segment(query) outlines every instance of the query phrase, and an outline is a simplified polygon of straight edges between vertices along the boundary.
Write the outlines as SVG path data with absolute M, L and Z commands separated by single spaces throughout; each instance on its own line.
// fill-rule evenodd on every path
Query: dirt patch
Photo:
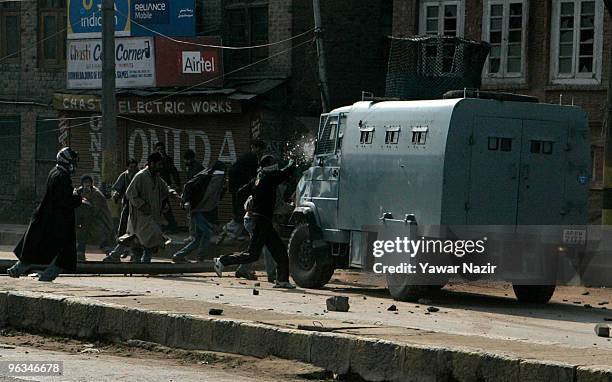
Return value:
M 360 382 L 364 380 L 355 375 L 337 376 L 320 368 L 308 364 L 271 357 L 261 359 L 253 357 L 213 352 L 175 349 L 144 341 L 128 341 L 124 343 L 92 342 L 85 342 L 69 338 L 37 334 L 27 333 L 8 328 L 0 331 L 0 349 L 10 349 L 15 347 L 36 349 L 73 354 L 85 354 L 95 357 L 106 355 L 136 359 L 156 360 L 170 367 L 174 365 L 222 370 L 246 377 L 252 377 L 256 375 L 263 381 L 285 381 L 292 382 L 307 381 L 322 382 L 335 381 Z

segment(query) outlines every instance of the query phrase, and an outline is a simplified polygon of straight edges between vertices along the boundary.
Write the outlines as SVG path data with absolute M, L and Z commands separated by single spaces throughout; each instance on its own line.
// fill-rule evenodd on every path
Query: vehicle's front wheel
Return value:
M 545 304 L 549 302 L 553 295 L 556 288 L 555 285 L 513 285 L 513 289 L 518 301 L 524 303 Z
M 334 272 L 333 262 L 331 260 L 331 248 L 327 246 L 323 248 L 317 248 L 317 251 L 325 251 L 328 253 L 316 253 L 312 245 L 308 224 L 301 224 L 295 228 L 290 238 L 288 252 L 290 273 L 297 285 L 304 288 L 319 289 L 329 282 Z M 327 259 L 321 258 L 328 255 Z

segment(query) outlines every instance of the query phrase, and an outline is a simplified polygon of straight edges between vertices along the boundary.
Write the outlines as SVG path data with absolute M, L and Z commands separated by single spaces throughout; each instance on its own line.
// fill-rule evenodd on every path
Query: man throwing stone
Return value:
M 215 272 L 221 278 L 224 266 L 252 263 L 258 260 L 264 246 L 268 248 L 277 265 L 277 274 L 275 288 L 295 289 L 294 285 L 289 282 L 289 265 L 287 251 L 279 235 L 274 228 L 272 220 L 276 202 L 276 194 L 278 185 L 290 178 L 293 173 L 295 166 L 292 160 L 284 169 L 279 170 L 277 161 L 272 155 L 265 155 L 260 162 L 260 168 L 256 178 L 246 185 L 240 192 L 250 192 L 252 196 L 252 206 L 251 214 L 253 226 L 253 232 L 250 244 L 247 252 L 227 255 L 215 259 Z

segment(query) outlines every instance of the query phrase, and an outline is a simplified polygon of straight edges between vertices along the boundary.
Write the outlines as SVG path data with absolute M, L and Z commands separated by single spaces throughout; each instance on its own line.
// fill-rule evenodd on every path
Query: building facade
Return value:
M 50 166 L 54 161 L 57 145 L 58 122 L 51 102 L 54 91 L 65 87 L 65 43 L 66 5 L 64 0 L 41 0 L 37 1 L 1 2 L 0 7 L 0 143 L 3 148 L 0 152 L 0 167 L 3 177 L 0 187 L 0 216 L 10 221 L 21 221 L 31 213 L 38 195 L 44 192 L 45 182 Z
M 248 139 L 261 138 L 268 142 L 271 150 L 281 153 L 290 141 L 315 133 L 321 111 L 316 49 L 313 39 L 314 20 L 311 0 L 195 0 L 196 36 L 220 36 L 223 44 L 234 47 L 258 45 L 257 49 L 223 50 L 223 88 L 211 87 L 222 94 L 186 94 L 186 98 L 207 101 L 222 96 L 240 104 L 241 113 L 208 113 L 201 118 L 191 112 L 179 119 L 173 116 L 125 112 L 118 121 L 122 160 L 133 154 L 142 159 L 144 146 L 150 147 L 155 139 L 165 142 L 180 171 L 184 170 L 178 152 L 184 150 L 192 138 L 202 131 L 209 134 L 212 154 L 205 151 L 205 144 L 197 154 L 205 162 L 227 154 L 226 131 L 231 132 L 234 144 L 232 158 L 246 152 Z M 60 145 L 73 144 L 80 148 L 83 159 L 79 173 L 99 171 L 95 160 L 99 148 L 98 91 L 68 91 L 66 78 L 67 21 L 66 0 L 33 0 L 0 2 L 0 139 L 5 149 L 0 151 L 0 168 L 6 181 L 0 185 L 0 222 L 25 223 L 44 192 L 47 175 Z M 387 55 L 387 37 L 391 32 L 392 2 L 388 0 L 355 0 L 349 10 L 340 2 L 322 2 L 323 36 L 327 53 L 327 73 L 332 107 L 342 106 L 360 100 L 362 90 L 383 95 Z M 144 102 L 161 89 L 142 89 L 137 95 L 119 94 L 119 103 L 134 101 L 138 96 Z M 176 145 L 173 139 L 178 124 L 182 124 L 181 143 Z M 193 90 L 206 92 L 210 87 L 203 84 Z M 170 93 L 185 91 L 185 87 L 164 90 Z M 195 137 L 196 148 L 200 148 L 202 139 Z M 130 146 L 131 137 L 138 144 Z M 169 101 L 182 102 L 180 97 Z
M 491 43 L 491 51 L 483 69 L 482 89 L 527 94 L 538 97 L 541 102 L 579 105 L 588 113 L 592 136 L 592 189 L 598 190 L 602 188 L 604 127 L 607 107 L 607 87 L 612 46 L 612 23 L 602 0 L 394 0 L 393 35 L 400 37 L 444 34 Z M 594 191 L 594 199 L 597 204 L 598 193 Z

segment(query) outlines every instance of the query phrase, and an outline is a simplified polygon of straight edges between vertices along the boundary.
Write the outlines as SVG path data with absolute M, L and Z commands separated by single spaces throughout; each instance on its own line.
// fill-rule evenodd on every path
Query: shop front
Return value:
M 123 165 L 130 158 L 135 158 L 143 168 L 146 164 L 146 160 L 157 142 L 163 142 L 181 177 L 181 184 L 185 183 L 186 172 L 183 155 L 186 150 L 191 149 L 196 153 L 196 158 L 205 168 L 219 160 L 231 165 L 241 155 L 248 152 L 252 133 L 252 126 L 256 125 L 257 106 L 249 101 L 256 97 L 226 89 L 194 91 L 177 94 L 169 91 L 122 91 L 117 97 L 118 158 Z M 81 162 L 74 181 L 84 174 L 90 174 L 100 185 L 102 170 L 102 133 L 100 113 L 100 99 L 96 94 L 55 94 L 55 106 L 62 119 L 60 124 L 65 142 L 79 152 Z M 227 193 L 220 204 L 219 223 L 231 220 L 231 198 Z M 178 201 L 173 201 L 172 206 L 180 226 L 186 226 L 186 215 L 180 208 Z

